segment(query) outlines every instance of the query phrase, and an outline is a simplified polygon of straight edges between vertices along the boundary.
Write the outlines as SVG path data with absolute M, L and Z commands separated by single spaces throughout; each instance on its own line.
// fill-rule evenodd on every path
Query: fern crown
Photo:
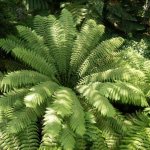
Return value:
M 117 116 L 117 112 L 111 102 L 117 103 L 130 104 L 144 107 L 149 105 L 143 92 L 136 83 L 145 78 L 145 74 L 141 71 L 128 65 L 120 66 L 124 62 L 120 60 L 120 54 L 117 50 L 122 45 L 124 40 L 119 37 L 104 40 L 104 26 L 96 24 L 94 20 L 88 20 L 82 27 L 79 32 L 74 25 L 73 19 L 71 13 L 64 8 L 58 19 L 51 15 L 47 17 L 36 16 L 34 20 L 34 30 L 24 26 L 16 26 L 20 37 L 10 36 L 9 38 L 0 40 L 0 45 L 4 50 L 23 62 L 27 65 L 29 69 L 19 70 L 9 73 L 2 77 L 1 88 L 3 95 L 0 99 L 0 123 L 2 127 L 2 134 L 0 138 L 0 147 L 4 145 L 8 149 L 16 149 L 19 147 L 24 150 L 29 148 L 35 150 L 58 149 L 71 150 L 80 148 L 85 149 L 87 141 L 92 143 L 89 147 L 94 150 L 99 149 L 107 149 L 112 146 L 109 142 L 105 142 L 103 136 L 102 131 L 95 125 L 97 112 L 101 118 L 113 118 Z M 9 144 L 5 145 L 8 138 L 10 140 Z M 11 138 L 16 142 L 12 144 Z

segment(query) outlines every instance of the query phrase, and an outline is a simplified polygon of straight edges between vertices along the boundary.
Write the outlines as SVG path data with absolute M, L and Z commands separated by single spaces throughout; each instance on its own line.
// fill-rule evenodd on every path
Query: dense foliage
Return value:
M 121 0 L 60 0 L 56 1 L 52 0 L 0 0 L 0 41 L 0 149 L 3 150 L 103 150 L 146 150 L 150 149 L 150 109 L 149 105 L 150 95 L 150 45 L 149 34 L 150 4 L 148 0 L 129 0 L 125 1 Z
M 10 53 L 15 57 L 26 64 L 27 69 L 20 69 L 17 71 L 11 72 L 1 77 L 1 90 L 4 94 L 0 99 L 0 122 L 1 130 L 0 143 L 1 149 L 38 149 L 42 150 L 51 149 L 62 149 L 66 150 L 77 149 L 91 149 L 95 150 L 106 149 L 146 149 L 150 147 L 149 128 L 150 120 L 148 116 L 149 110 L 148 97 L 149 93 L 149 71 L 146 67 L 150 62 L 146 60 L 140 55 L 133 56 L 131 50 L 118 52 L 124 41 L 121 37 L 117 37 L 106 39 L 103 36 L 105 30 L 103 25 L 97 25 L 94 20 L 89 20 L 82 26 L 81 31 L 76 30 L 71 13 L 64 9 L 58 20 L 52 15 L 46 17 L 36 16 L 34 20 L 34 30 L 24 26 L 17 26 L 18 36 L 9 36 L 8 38 L 0 40 L 0 46 L 6 53 Z M 124 117 L 115 106 L 120 103 L 123 107 L 127 105 L 138 106 L 141 108 L 146 108 L 145 112 L 138 113 L 134 116 Z

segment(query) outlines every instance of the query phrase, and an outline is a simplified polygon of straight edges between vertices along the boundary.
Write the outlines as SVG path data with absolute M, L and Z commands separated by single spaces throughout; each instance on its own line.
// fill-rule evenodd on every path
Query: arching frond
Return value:
M 111 60 L 115 61 L 113 60 L 113 56 L 114 57 L 112 52 L 117 49 L 122 45 L 124 40 L 121 38 L 112 38 L 112 39 L 101 42 L 90 54 L 84 61 L 79 69 L 79 73 L 81 77 L 88 73 L 89 75 L 92 71 L 93 73 L 93 68 L 97 67 L 98 66 L 102 71 L 111 68 L 111 66 L 110 66 L 112 62 Z
M 57 83 L 50 81 L 45 81 L 47 82 L 43 82 L 35 86 L 34 86 L 31 88 L 29 93 L 25 96 L 24 100 L 26 107 L 36 108 L 38 104 L 39 106 L 47 100 L 47 98 L 50 98 L 55 91 L 56 90 L 60 87 L 59 86 Z
M 93 105 L 98 111 L 100 111 L 101 114 L 105 116 L 105 115 L 108 116 L 113 116 L 115 115 L 115 111 L 113 107 L 107 98 L 102 95 L 99 91 L 92 86 L 88 85 L 82 85 L 77 88 L 77 89 L 82 95 L 83 96 L 87 99 L 89 103 Z
M 72 150 L 75 148 L 75 144 L 76 140 L 75 142 L 75 136 L 73 132 L 73 131 L 70 130 L 68 126 L 64 126 L 62 130 L 60 141 L 62 146 L 64 149 L 65 150 Z
M 79 35 L 78 35 L 73 48 L 73 52 L 71 58 L 71 66 L 72 70 L 76 72 L 81 63 L 84 61 L 91 52 L 97 45 L 100 39 L 100 38 L 104 32 L 104 26 L 102 25 L 96 25 L 96 22 L 92 20 L 89 20 L 82 29 Z
M 132 125 L 131 126 L 128 130 L 127 134 L 125 135 L 121 141 L 119 148 L 121 150 L 131 149 L 135 150 L 139 149 L 140 150 L 145 150 L 149 149 L 150 145 L 150 118 L 147 116 L 143 114 L 139 114 L 139 112 L 136 118 L 135 117 L 131 118 Z
M 34 28 L 37 34 L 43 37 L 45 42 L 49 45 L 48 38 L 50 31 L 51 26 L 53 25 L 56 20 L 55 16 L 51 15 L 47 16 L 49 17 L 44 17 L 37 15 L 36 17 L 35 15 L 34 22 Z
M 39 147 L 40 142 L 39 139 L 38 128 L 36 123 L 32 123 L 28 125 L 27 128 L 25 128 L 23 132 L 21 132 L 17 135 L 19 139 L 20 145 L 20 149 L 27 150 L 37 150 Z
M 34 52 L 26 50 L 27 49 L 21 48 L 15 48 L 11 51 L 15 54 L 16 57 L 20 59 L 24 62 L 31 66 L 33 68 L 41 73 L 42 73 L 49 76 L 53 76 L 56 72 L 56 71 L 53 65 L 46 62 L 45 59 L 44 59 L 39 55 Z
M 94 89 L 98 90 L 100 94 L 112 100 L 118 101 L 122 103 L 135 104 L 133 105 L 144 106 L 148 106 L 148 104 L 145 96 L 142 90 L 136 87 L 129 83 L 124 82 L 110 83 L 108 82 L 104 83 L 100 83 L 96 82 L 98 83 L 93 83 L 92 85 Z
M 14 40 L 14 37 L 10 36 L 12 37 L 10 37 L 7 39 L 0 39 L 0 47 L 4 49 L 6 53 L 10 53 L 12 50 L 13 49 L 16 47 L 22 46 L 22 44 L 21 40 L 20 40 L 16 38 Z
M 60 16 L 59 21 L 61 22 L 63 30 L 63 34 L 64 34 L 66 40 L 64 44 L 62 45 L 64 45 L 63 52 L 64 50 L 64 54 L 66 58 L 66 61 L 65 59 L 67 67 L 66 69 L 69 70 L 70 56 L 71 58 L 73 43 L 74 45 L 74 40 L 76 36 L 76 31 L 72 16 L 72 15 L 68 10 L 64 9 L 63 9 Z
M 23 70 L 19 71 L 16 71 L 9 73 L 2 78 L 1 85 L 2 90 L 5 91 L 11 90 L 13 88 L 19 88 L 23 86 L 29 85 L 33 85 L 38 83 L 50 80 L 51 79 L 47 76 L 42 74 L 35 71 L 27 70 Z
M 97 122 L 96 120 L 98 128 L 102 131 L 102 134 L 105 139 L 105 143 L 106 142 L 109 149 L 117 149 L 118 146 L 121 138 L 126 134 L 128 130 L 128 126 L 129 126 L 126 122 L 126 121 L 123 115 L 117 114 L 116 116 L 112 117 L 105 117 L 99 116 L 97 113 L 96 118 L 97 116 Z
M 13 134 L 13 135 L 3 130 L 4 131 L 0 131 L 0 149 L 7 150 L 11 149 L 16 150 L 18 150 L 20 148 L 20 144 L 19 140 L 17 136 Z
M 26 40 L 23 42 L 26 42 L 26 45 L 25 45 L 27 49 L 30 49 L 44 58 L 52 64 L 53 64 L 54 61 L 49 52 L 49 51 L 48 47 L 44 44 L 44 40 L 42 36 L 37 35 L 37 33 L 30 28 L 22 26 L 18 25 L 20 26 L 17 26 L 17 29 L 19 33 L 19 36 L 24 40 Z
M 118 80 L 122 81 L 137 80 L 145 78 L 145 74 L 142 71 L 134 69 L 135 68 L 116 68 L 114 69 L 110 69 L 103 72 L 94 73 L 84 77 L 79 83 L 80 84 L 87 84 L 91 82 L 96 82 L 113 81 Z
M 73 113 L 70 119 L 70 125 L 72 130 L 76 132 L 75 133 L 81 136 L 82 136 L 84 135 L 86 131 L 85 126 L 85 115 L 83 109 L 83 107 L 81 105 L 79 100 L 76 96 L 75 94 L 73 100 L 73 104 L 72 111 Z
M 42 145 L 48 147 L 46 148 L 52 149 L 56 147 L 58 147 L 58 142 L 57 142 L 59 135 L 60 132 L 62 128 L 61 121 L 61 120 L 57 115 L 56 113 L 52 108 L 48 107 L 45 114 L 44 119 L 43 136 L 42 141 Z
M 100 131 L 96 126 L 89 124 L 87 127 L 87 133 L 86 133 L 88 137 L 88 140 L 92 142 L 93 144 L 91 148 L 91 150 L 100 150 L 98 149 L 108 150 L 108 148 L 104 138 L 102 135 L 101 129 Z
M 73 91 L 71 89 L 62 87 L 62 88 L 59 89 L 55 92 L 53 97 L 54 101 L 52 105 L 53 109 L 57 112 L 57 114 L 63 117 L 68 116 L 72 114 L 72 107 L 73 103 L 74 95 Z
M 85 150 L 86 148 L 86 143 L 87 145 L 85 138 L 83 137 L 84 138 L 78 137 L 76 137 L 76 143 L 75 148 L 79 150 Z
M 26 94 L 28 91 L 27 89 L 21 89 L 17 90 L 11 91 L 6 94 L 5 95 L 0 97 L 0 110 L 2 111 L 6 111 L 4 110 L 8 109 L 12 107 L 16 107 L 14 106 L 18 104 L 16 103 L 23 103 L 22 98 L 23 100 L 23 98 Z
M 9 131 L 11 133 L 18 133 L 24 129 L 30 124 L 33 122 L 36 122 L 37 120 L 37 116 L 35 112 L 30 108 L 25 108 L 23 109 L 14 111 L 10 121 L 8 123 L 6 128 L 8 132 Z

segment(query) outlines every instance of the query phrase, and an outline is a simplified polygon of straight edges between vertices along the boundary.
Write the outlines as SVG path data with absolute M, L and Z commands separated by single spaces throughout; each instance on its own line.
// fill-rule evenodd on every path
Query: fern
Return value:
M 113 116 L 115 115 L 115 111 L 112 105 L 110 104 L 108 99 L 102 95 L 101 95 L 99 91 L 95 89 L 91 86 L 87 86 L 86 85 L 78 87 L 78 90 L 89 102 L 91 104 L 96 108 L 97 108 L 97 110 L 101 112 L 102 115 Z
M 79 84 L 88 84 L 90 82 L 96 82 L 100 81 L 98 82 L 111 81 L 109 82 L 117 80 L 124 81 L 134 80 L 138 80 L 145 77 L 145 75 L 142 71 L 134 69 L 135 68 L 114 68 L 116 69 L 112 69 L 101 72 L 95 73 L 92 74 L 84 77 Z
M 77 70 L 78 66 L 79 67 L 78 63 L 80 63 L 80 64 L 84 61 L 87 56 L 87 54 L 90 54 L 90 51 L 95 48 L 98 43 L 100 39 L 100 37 L 104 32 L 104 26 L 101 25 L 97 26 L 95 22 L 93 20 L 89 20 L 86 25 L 82 28 L 81 32 L 78 37 L 73 48 L 73 53 L 71 59 L 71 64 L 72 70 Z M 87 44 L 87 40 L 88 38 L 88 42 Z M 95 38 L 96 37 L 98 38 Z
M 25 129 L 23 133 L 22 132 L 17 135 L 18 138 L 20 143 L 20 149 L 28 150 L 29 149 L 33 150 L 37 150 L 39 146 L 39 137 L 37 125 L 36 123 L 32 123 L 28 125 L 26 129 Z
M 46 76 L 37 72 L 28 70 L 20 70 L 22 71 L 17 71 L 9 73 L 5 76 L 3 78 L 1 82 L 1 88 L 5 91 L 11 90 L 13 88 L 18 88 L 22 86 L 31 85 L 32 85 L 42 82 L 50 80 L 48 79 L 50 78 Z
M 149 121 L 149 117 L 143 114 L 138 114 L 137 118 L 131 118 L 132 125 L 129 129 L 126 135 L 121 141 L 119 148 L 122 150 L 127 149 L 134 149 L 132 150 L 141 149 L 139 150 L 148 149 L 150 146 L 150 140 L 149 142 L 150 138 L 150 134 Z
M 68 128 L 70 127 L 64 126 L 62 130 L 62 135 L 60 139 L 61 142 L 64 149 L 67 150 L 73 150 L 75 146 L 75 142 L 74 133 Z
M 30 28 L 22 26 L 17 26 L 18 36 L 9 36 L 8 38 L 0 40 L 0 47 L 7 53 L 11 54 L 25 64 L 31 68 L 7 73 L 0 77 L 0 86 L 2 94 L 0 98 L 0 127 L 2 127 L 0 133 L 0 149 L 20 149 L 59 150 L 63 149 L 68 150 L 79 149 L 84 150 L 89 148 L 95 150 L 104 149 L 114 149 L 126 147 L 133 145 L 129 140 L 125 141 L 132 136 L 133 130 L 129 124 L 125 123 L 129 120 L 119 116 L 115 106 L 122 104 L 124 108 L 133 105 L 142 108 L 149 107 L 148 98 L 150 89 L 149 84 L 149 70 L 145 66 L 150 63 L 138 55 L 131 57 L 133 52 L 125 51 L 119 52 L 118 50 L 125 40 L 119 37 L 111 38 L 103 41 L 104 25 L 97 25 L 94 20 L 89 20 L 82 25 L 81 30 L 77 30 L 71 13 L 63 8 L 61 15 L 57 18 L 51 15 L 46 17 L 38 16 L 35 17 L 33 30 Z M 134 123 L 137 129 L 141 128 L 139 135 L 141 142 L 144 138 L 140 135 L 149 134 L 149 129 L 145 128 L 145 124 L 141 124 L 141 117 Z M 145 147 L 148 148 L 147 139 Z M 129 130 L 129 134 L 125 133 Z
M 53 92 L 58 88 L 60 87 L 54 82 L 48 81 L 46 82 L 44 82 L 32 87 L 30 90 L 30 92 L 24 97 L 24 101 L 27 108 L 28 107 L 35 108 L 38 104 L 40 107 L 41 103 L 44 103 L 45 99 L 46 101 L 48 97 L 52 96 Z

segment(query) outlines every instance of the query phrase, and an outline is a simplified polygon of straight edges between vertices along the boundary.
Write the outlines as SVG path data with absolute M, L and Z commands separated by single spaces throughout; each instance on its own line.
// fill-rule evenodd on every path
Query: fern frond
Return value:
M 75 148 L 78 150 L 85 150 L 86 148 L 86 143 L 87 145 L 85 138 L 83 137 L 84 138 L 78 137 L 76 137 L 76 143 Z
M 104 138 L 102 134 L 101 130 L 100 130 L 95 126 L 91 124 L 87 125 L 87 133 L 86 133 L 88 137 L 88 140 L 92 142 L 93 142 L 93 144 L 91 148 L 91 150 L 97 150 L 101 149 L 104 150 L 108 150 L 108 148 Z
M 76 25 L 78 25 L 84 20 L 87 15 L 88 12 L 87 7 L 79 2 L 80 3 L 76 2 L 78 3 L 74 2 L 76 3 L 72 3 L 66 2 L 68 3 L 62 3 L 61 6 L 63 8 L 65 8 L 70 11 L 72 15 Z
M 20 143 L 18 137 L 16 135 L 8 133 L 7 132 L 3 130 L 4 131 L 0 131 L 0 149 L 5 150 L 10 150 L 8 149 L 14 150 L 18 150 L 20 147 Z
M 103 35 L 104 31 L 104 26 L 102 25 L 96 25 L 96 22 L 92 20 L 89 20 L 82 29 L 79 35 L 78 35 L 73 48 L 73 52 L 71 58 L 71 62 L 70 62 L 72 70 L 76 72 L 77 70 L 77 69 L 87 57 L 91 52 L 97 45 L 99 41 L 101 36 Z
M 53 97 L 54 101 L 52 105 L 53 109 L 57 112 L 57 114 L 63 117 L 68 116 L 72 114 L 72 108 L 74 96 L 74 94 L 72 90 L 68 88 L 63 87 L 59 89 L 55 92 Z
M 14 106 L 18 104 L 16 103 L 22 103 L 22 101 L 23 97 L 27 94 L 28 90 L 26 89 L 21 89 L 17 90 L 11 91 L 6 94 L 3 95 L 5 96 L 1 96 L 0 99 L 0 106 L 1 112 L 3 109 L 3 111 L 12 107 L 16 107 Z
M 135 51 L 131 48 L 129 48 L 125 50 L 120 53 L 120 61 L 122 61 L 120 62 L 125 61 L 125 64 L 127 64 L 131 66 L 133 68 L 134 68 L 141 70 L 139 69 L 144 68 L 142 67 L 145 61 L 144 57 L 139 53 Z
M 74 95 L 73 102 L 72 113 L 73 113 L 70 118 L 70 126 L 73 131 L 78 135 L 82 136 L 84 135 L 86 131 L 85 126 L 85 115 L 83 109 L 83 107 L 81 105 L 79 100 L 76 95 Z
M 77 89 L 81 95 L 85 97 L 91 105 L 92 104 L 102 115 L 106 116 L 104 115 L 109 116 L 113 116 L 115 115 L 115 111 L 113 107 L 107 98 L 102 95 L 97 89 L 92 86 L 88 85 L 82 85 L 78 87 L 77 88 Z
M 87 76 L 80 80 L 79 84 L 87 84 L 91 82 L 96 82 L 111 81 L 119 80 L 122 81 L 126 81 L 133 80 L 133 79 L 137 80 L 145 78 L 145 74 L 142 71 L 134 69 L 135 68 L 114 68 L 116 69 L 111 69 L 101 72 L 91 74 Z
M 54 147 L 54 148 L 58 146 L 58 143 L 57 142 L 59 134 L 62 128 L 61 121 L 61 120 L 57 115 L 56 113 L 52 108 L 48 107 L 45 114 L 44 119 L 44 124 L 43 122 L 44 127 L 43 128 L 43 132 L 42 145 L 48 147 L 49 147 L 49 149 Z
M 72 48 L 74 43 L 74 39 L 76 35 L 76 31 L 73 20 L 72 15 L 68 10 L 64 9 L 63 9 L 60 16 L 59 20 L 61 23 L 63 29 L 63 33 L 65 37 L 66 40 L 65 41 L 62 48 L 64 49 L 63 52 L 64 50 L 64 54 L 66 58 L 65 63 L 66 61 L 67 68 L 65 69 L 69 70 L 70 56 L 71 58 Z
M 19 71 L 16 71 L 9 73 L 3 77 L 1 83 L 1 87 L 2 91 L 8 91 L 12 89 L 13 88 L 19 88 L 23 86 L 29 85 L 33 85 L 38 83 L 50 80 L 50 78 L 49 77 L 35 71 L 27 70 L 23 70 Z
M 60 139 L 61 144 L 64 150 L 74 150 L 75 146 L 75 141 L 76 143 L 75 139 L 75 136 L 73 132 L 74 131 L 71 131 L 67 125 L 64 125 L 62 131 Z
M 32 29 L 27 27 L 22 26 L 18 25 L 20 26 L 17 26 L 17 29 L 19 33 L 19 35 L 24 41 L 25 39 L 26 44 L 25 46 L 30 49 L 44 58 L 48 61 L 52 62 L 50 63 L 54 62 L 53 58 L 51 57 L 50 56 L 48 47 L 46 47 L 46 45 L 44 43 L 43 37 L 38 35 L 37 34 L 34 30 L 33 32 Z
M 130 125 L 127 124 L 124 116 L 119 114 L 115 114 L 117 115 L 113 117 L 106 117 L 100 116 L 97 114 L 96 116 L 97 120 L 96 122 L 98 127 L 102 132 L 103 137 L 104 137 L 107 144 L 110 150 L 111 149 L 117 149 L 117 147 L 119 144 L 121 138 L 127 133 L 128 129 L 128 126 Z
M 27 128 L 24 129 L 24 131 L 19 133 L 18 136 L 20 143 L 20 149 L 27 150 L 37 150 L 39 146 L 40 143 L 39 140 L 38 128 L 36 123 L 32 123 L 33 124 L 29 124 L 27 127 Z
M 130 149 L 137 150 L 137 149 L 141 150 L 145 150 L 149 149 L 150 145 L 150 118 L 147 116 L 143 114 L 138 113 L 137 117 L 132 117 L 131 120 L 132 124 L 130 128 L 129 128 L 127 133 L 123 138 L 121 141 L 120 146 L 118 148 L 122 150 Z
M 5 50 L 6 53 L 8 53 L 12 51 L 12 49 L 14 49 L 16 47 L 23 46 L 22 41 L 16 38 L 14 40 L 14 37 L 10 37 L 6 39 L 0 39 L 0 47 Z
M 47 82 L 43 82 L 37 85 L 32 87 L 30 90 L 30 91 L 24 98 L 24 100 L 26 107 L 35 108 L 36 108 L 38 104 L 39 106 L 43 103 L 44 103 L 45 100 L 48 100 L 46 99 L 52 96 L 52 95 L 55 91 L 56 90 L 60 87 L 59 86 L 57 83 L 50 81 L 45 81 Z
M 92 85 L 95 89 L 99 91 L 100 94 L 112 100 L 118 101 L 122 103 L 125 103 L 132 104 L 140 106 L 148 106 L 148 104 L 145 96 L 142 90 L 136 87 L 129 83 L 124 82 L 110 83 L 108 82 L 104 83 L 100 83 L 96 82 L 98 83 L 93 83 Z
M 46 60 L 36 53 L 32 51 L 30 51 L 24 48 L 19 47 L 15 47 L 17 48 L 12 49 L 12 53 L 18 58 L 22 60 L 24 62 L 31 66 L 33 68 L 41 73 L 42 73 L 48 76 L 53 76 L 56 72 L 56 70 L 53 65 L 48 63 L 47 61 L 46 63 Z
M 112 38 L 112 39 L 101 42 L 90 54 L 84 61 L 79 69 L 79 74 L 82 78 L 85 74 L 89 74 L 94 71 L 92 70 L 90 69 L 93 68 L 94 68 L 98 66 L 102 71 L 105 70 L 110 69 L 110 59 L 111 61 L 113 57 L 114 57 L 112 53 L 113 51 L 117 49 L 122 45 L 124 40 L 123 39 L 119 37 L 120 38 Z
M 65 35 L 65 29 L 59 20 L 57 20 L 51 15 L 46 18 L 45 18 L 38 16 L 35 18 L 34 23 L 34 27 L 35 25 L 36 32 L 43 36 L 45 43 L 49 48 L 50 52 L 50 53 L 55 60 L 55 62 L 60 73 L 66 73 L 66 50 L 68 49 L 66 43 L 67 43 L 68 45 L 69 41 L 67 41 L 68 35 Z M 64 13 L 63 16 L 65 18 L 69 17 L 68 14 Z M 70 26 L 72 29 L 73 32 L 73 27 Z M 42 26 L 44 27 L 41 27 Z M 71 42 L 70 43 L 71 45 Z
M 47 16 L 49 17 L 44 17 L 37 15 L 36 17 L 35 15 L 34 22 L 34 28 L 37 34 L 43 37 L 43 38 L 47 45 L 49 45 L 48 38 L 50 31 L 51 26 L 53 25 L 56 20 L 55 16 L 51 15 Z
M 11 119 L 8 123 L 6 128 L 9 133 L 18 133 L 24 129 L 30 124 L 33 122 L 36 122 L 37 120 L 37 116 L 35 112 L 30 108 L 23 108 L 25 109 L 17 110 L 13 113 L 13 115 Z

